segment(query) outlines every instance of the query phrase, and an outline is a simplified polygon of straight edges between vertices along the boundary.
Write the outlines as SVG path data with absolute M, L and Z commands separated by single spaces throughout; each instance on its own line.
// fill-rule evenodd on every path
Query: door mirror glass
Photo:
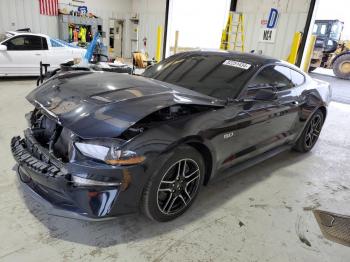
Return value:
M 254 98 L 255 100 L 268 101 L 272 101 L 278 98 L 276 92 L 270 89 L 260 89 L 256 94 Z
M 0 45 L 0 51 L 6 51 L 7 50 L 7 46 L 5 45 Z

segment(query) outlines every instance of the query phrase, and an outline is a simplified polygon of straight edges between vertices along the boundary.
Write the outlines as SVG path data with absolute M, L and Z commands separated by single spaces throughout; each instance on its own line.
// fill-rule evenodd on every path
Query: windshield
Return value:
M 313 30 L 313 34 L 317 35 L 318 36 L 326 36 L 327 32 L 327 31 L 328 24 L 326 23 L 316 23 L 318 24 L 314 24 Z
M 178 85 L 197 92 L 206 95 L 225 100 L 228 98 L 236 98 L 244 84 L 246 83 L 253 68 L 250 64 L 236 59 L 227 55 L 199 54 L 181 54 L 169 58 L 148 69 L 144 72 L 143 76 L 169 83 Z
M 330 38 L 336 41 L 338 41 L 340 39 L 342 30 L 343 30 L 343 24 L 340 22 L 338 22 L 334 24 L 333 23 L 330 34 Z

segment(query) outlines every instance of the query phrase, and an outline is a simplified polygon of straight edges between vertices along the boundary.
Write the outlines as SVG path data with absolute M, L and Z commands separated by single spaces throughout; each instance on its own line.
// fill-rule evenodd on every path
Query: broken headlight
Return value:
M 111 165 L 132 165 L 141 163 L 145 160 L 145 156 L 139 156 L 136 152 L 129 150 L 124 150 L 120 148 L 121 144 L 119 141 L 84 141 L 80 142 L 75 142 L 75 147 L 84 155 L 91 158 L 99 160 Z

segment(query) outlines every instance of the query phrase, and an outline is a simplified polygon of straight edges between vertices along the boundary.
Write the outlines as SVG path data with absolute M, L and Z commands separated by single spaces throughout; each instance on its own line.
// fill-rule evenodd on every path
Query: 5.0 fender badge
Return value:
M 226 139 L 237 136 L 239 134 L 236 132 L 232 131 L 232 132 L 224 134 L 224 139 Z

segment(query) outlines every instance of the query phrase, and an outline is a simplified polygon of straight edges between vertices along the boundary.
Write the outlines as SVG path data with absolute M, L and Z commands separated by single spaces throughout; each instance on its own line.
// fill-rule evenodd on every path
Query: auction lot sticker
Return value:
M 251 66 L 252 65 L 243 62 L 231 60 L 225 60 L 223 64 L 224 65 L 230 66 L 243 69 L 246 70 L 250 68 Z

